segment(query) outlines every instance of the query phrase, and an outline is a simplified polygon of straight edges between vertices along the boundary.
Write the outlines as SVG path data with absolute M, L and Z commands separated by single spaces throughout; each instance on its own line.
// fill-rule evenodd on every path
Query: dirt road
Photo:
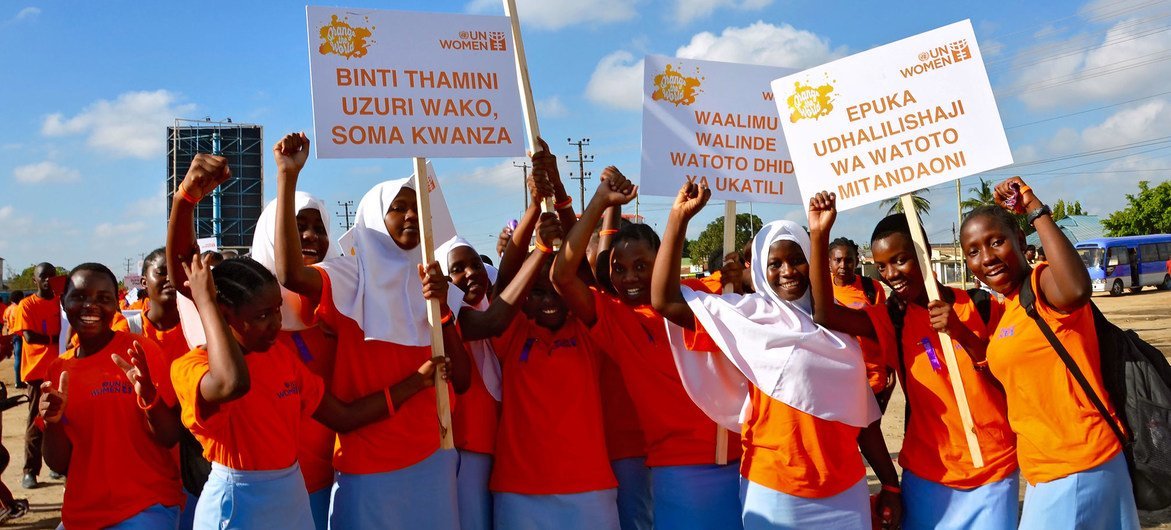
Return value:
M 24 490 L 20 485 L 23 456 L 23 440 L 25 412 L 18 408 L 10 411 L 3 417 L 3 443 L 12 455 L 11 462 L 2 475 L 4 483 L 10 487 L 16 496 L 29 498 L 32 508 L 31 513 L 24 518 L 5 524 L 4 528 L 31 529 L 54 529 L 59 522 L 61 501 L 64 489 L 62 482 L 48 479 L 48 470 L 43 471 L 40 478 L 42 486 L 34 490 Z M 1093 299 L 1112 321 L 1125 328 L 1133 328 L 1146 340 L 1167 354 L 1171 354 L 1171 292 L 1149 290 L 1116 298 L 1097 296 Z M 890 451 L 894 454 L 900 450 L 903 430 L 903 398 L 901 392 L 896 391 L 883 422 L 883 428 Z M 1158 512 L 1141 512 L 1144 528 L 1171 529 L 1171 509 Z M 13 380 L 11 359 L 0 362 L 0 380 L 7 381 L 11 390 Z M 871 474 L 871 485 L 878 484 Z

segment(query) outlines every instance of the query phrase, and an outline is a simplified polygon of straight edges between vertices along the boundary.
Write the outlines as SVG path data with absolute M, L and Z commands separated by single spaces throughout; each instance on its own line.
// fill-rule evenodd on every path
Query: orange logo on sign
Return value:
M 367 54 L 369 44 L 366 39 L 371 37 L 374 27 L 367 28 L 358 26 L 351 26 L 347 20 L 339 20 L 338 15 L 332 15 L 330 23 L 321 27 L 319 33 L 322 43 L 319 48 L 319 52 L 324 55 L 331 54 L 342 56 L 348 59 L 361 57 Z
M 695 102 L 697 93 L 702 92 L 699 88 L 703 77 L 687 77 L 675 70 L 668 63 L 663 73 L 657 74 L 654 78 L 655 89 L 652 94 L 652 100 L 665 100 L 672 103 L 676 106 L 682 105 L 686 106 Z M 696 74 L 700 71 L 696 67 Z
M 794 123 L 802 119 L 818 119 L 829 114 L 833 109 L 832 100 L 833 86 L 828 84 L 815 87 L 811 85 L 803 85 L 798 80 L 795 84 L 795 92 L 787 98 L 787 104 L 791 111 L 790 121 Z

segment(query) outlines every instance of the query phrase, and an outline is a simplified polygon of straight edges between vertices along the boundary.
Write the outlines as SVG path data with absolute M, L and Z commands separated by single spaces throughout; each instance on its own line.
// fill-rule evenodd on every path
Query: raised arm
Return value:
M 811 246 L 809 261 L 811 288 L 813 299 L 814 321 L 827 328 L 857 336 L 875 338 L 875 329 L 866 313 L 835 304 L 829 269 L 828 251 L 830 231 L 836 218 L 836 196 L 831 192 L 822 191 L 810 198 L 809 211 Z
M 528 246 L 534 231 L 542 214 L 540 207 L 543 198 L 551 196 L 553 192 L 552 185 L 545 176 L 543 171 L 540 175 L 534 172 L 525 178 L 530 195 L 530 204 L 522 216 L 517 226 L 513 229 L 504 246 L 496 282 L 493 286 L 494 295 L 498 296 L 506 289 L 522 266 L 529 251 Z
M 206 345 L 209 367 L 207 374 L 202 377 L 199 383 L 199 397 L 213 408 L 244 396 L 250 390 L 250 375 L 241 347 L 233 336 L 216 300 L 216 290 L 212 277 L 209 259 L 196 255 L 187 263 L 182 264 L 182 269 L 189 280 L 193 300 L 199 313 L 207 341 Z
M 282 286 L 307 298 L 314 307 L 319 302 L 322 288 L 322 280 L 320 274 L 311 267 L 305 265 L 302 256 L 302 250 L 297 228 L 294 196 L 298 177 L 307 160 L 310 142 L 306 135 L 302 132 L 287 135 L 274 146 L 273 152 L 277 165 L 277 198 L 275 246 L 275 273 Z
M 662 316 L 673 323 L 689 330 L 695 329 L 694 314 L 682 296 L 679 275 L 681 265 L 682 253 L 688 222 L 710 201 L 711 191 L 706 185 L 701 186 L 688 181 L 680 190 L 671 209 L 658 253 L 654 265 L 651 287 L 652 306 Z
M 537 138 L 541 150 L 531 155 L 533 165 L 532 172 L 539 178 L 546 179 L 552 187 L 552 196 L 556 205 L 561 206 L 555 209 L 562 224 L 563 233 L 568 233 L 576 223 L 577 220 L 572 207 L 572 199 L 567 193 L 560 177 L 556 155 L 552 154 L 546 142 L 542 138 Z
M 464 340 L 478 340 L 496 336 L 502 333 L 515 316 L 531 287 L 547 262 L 552 256 L 552 252 L 541 249 L 551 249 L 552 242 L 563 237 L 560 220 L 554 213 L 544 213 L 541 217 L 537 235 L 539 246 L 528 255 L 513 281 L 491 301 L 486 311 L 481 312 L 466 308 L 460 312 L 460 330 Z
M 605 210 L 612 207 L 618 207 L 631 201 L 636 195 L 637 189 L 616 167 L 608 166 L 603 172 L 598 188 L 578 223 L 571 229 L 553 265 L 551 276 L 554 285 L 569 309 L 587 326 L 593 326 L 597 319 L 592 292 L 579 274 L 581 266 L 585 259 L 588 245 L 593 229 L 597 224 Z
M 166 252 L 167 266 L 171 282 L 182 295 L 191 299 L 192 295 L 188 282 L 188 276 L 183 267 L 192 262 L 192 257 L 200 254 L 196 239 L 194 220 L 194 209 L 200 200 L 232 176 L 226 158 L 208 154 L 200 153 L 195 156 L 188 171 L 174 196 L 167 232 Z
M 1080 308 L 1090 301 L 1092 290 L 1088 271 L 1073 245 L 1056 224 L 1049 212 L 1036 217 L 1032 224 L 1039 236 L 1041 245 L 1044 249 L 1049 266 L 1041 272 L 1037 295 L 1058 311 L 1068 313 Z M 1023 213 L 1033 212 L 1045 206 L 1028 185 L 1019 177 L 1014 176 L 998 184 L 994 190 L 994 197 L 997 204 L 1005 205 L 1005 199 L 1019 192 L 1020 200 L 1023 204 Z M 1003 207 L 1012 211 L 1008 206 Z

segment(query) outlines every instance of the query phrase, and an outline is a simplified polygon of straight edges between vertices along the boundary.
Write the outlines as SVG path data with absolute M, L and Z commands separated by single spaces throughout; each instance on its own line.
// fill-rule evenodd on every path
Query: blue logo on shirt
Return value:
M 1014 336 L 1015 326 L 1010 326 L 1000 330 L 996 337 L 996 338 L 1000 339 L 1007 338 Z
M 91 391 L 91 397 L 97 397 L 109 394 L 134 394 L 133 386 L 127 381 L 102 381 L 98 388 Z
M 277 395 L 278 399 L 301 394 L 301 386 L 299 383 L 292 381 L 286 381 L 284 384 L 284 389 L 278 392 Z

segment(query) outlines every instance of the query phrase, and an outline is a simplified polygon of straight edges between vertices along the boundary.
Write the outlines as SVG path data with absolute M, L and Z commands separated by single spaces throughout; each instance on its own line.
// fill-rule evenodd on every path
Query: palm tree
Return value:
M 980 206 L 991 205 L 995 205 L 993 185 L 993 181 L 986 181 L 981 177 L 979 187 L 976 186 L 969 188 L 968 192 L 975 195 L 960 202 L 961 209 L 965 212 L 970 211 Z
M 930 201 L 920 194 L 929 193 L 930 189 L 923 189 L 910 193 L 911 194 L 915 210 L 921 217 L 930 211 L 931 205 Z M 901 197 L 895 197 L 890 199 L 886 199 L 880 202 L 880 206 L 888 207 L 888 215 L 903 212 Z

